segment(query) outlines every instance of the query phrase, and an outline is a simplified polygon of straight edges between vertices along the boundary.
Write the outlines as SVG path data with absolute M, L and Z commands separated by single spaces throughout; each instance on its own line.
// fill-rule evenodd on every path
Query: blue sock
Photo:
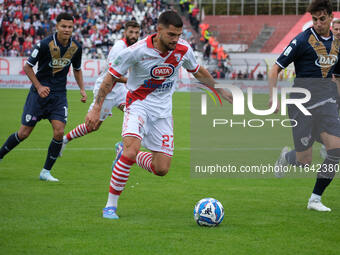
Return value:
M 21 142 L 22 140 L 19 139 L 17 131 L 16 133 L 11 134 L 3 145 L 0 150 L 0 159 L 1 159 L 9 152 Z
M 53 138 L 48 149 L 48 152 L 44 167 L 44 169 L 48 170 L 52 170 L 51 169 L 54 164 L 56 160 L 59 155 L 63 142 L 63 140 L 58 141 Z
M 289 164 L 293 165 L 297 165 L 296 156 L 296 151 L 294 150 L 289 151 L 288 153 L 286 153 L 285 157 L 288 162 L 289 162 Z

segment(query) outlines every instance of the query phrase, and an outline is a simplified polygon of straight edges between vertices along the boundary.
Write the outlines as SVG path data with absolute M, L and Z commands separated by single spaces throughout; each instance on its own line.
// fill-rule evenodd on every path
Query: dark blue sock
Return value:
M 333 179 L 323 178 L 317 178 L 313 191 L 313 193 L 318 195 L 321 196 L 326 188 L 330 183 L 332 180 Z
M 63 142 L 63 140 L 58 141 L 53 138 L 49 146 L 48 151 L 47 157 L 45 162 L 44 169 L 48 170 L 52 170 L 51 169 L 54 164 L 56 160 L 59 155 Z
M 294 150 L 289 151 L 288 153 L 286 153 L 285 157 L 288 162 L 289 162 L 289 164 L 293 165 L 297 165 L 296 156 L 296 151 Z
M 2 158 L 15 147 L 19 144 L 22 140 L 19 139 L 17 132 L 12 134 L 11 134 L 3 145 L 0 150 L 0 159 Z
M 322 165 L 318 174 L 316 182 L 313 191 L 313 193 L 321 196 L 326 188 L 330 184 L 334 177 L 337 169 L 337 164 L 339 163 L 340 157 L 340 148 L 329 150 L 327 152 L 327 156 Z

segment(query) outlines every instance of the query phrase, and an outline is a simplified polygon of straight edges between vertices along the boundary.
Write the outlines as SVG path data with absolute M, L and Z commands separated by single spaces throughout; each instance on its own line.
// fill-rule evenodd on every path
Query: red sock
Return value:
M 112 194 L 116 195 L 120 195 L 121 193 L 124 189 L 130 173 L 130 169 L 134 163 L 132 160 L 122 155 L 119 160 L 118 160 L 114 166 L 112 173 L 110 184 L 110 188 L 109 192 Z
M 148 152 L 139 151 L 137 155 L 136 160 L 137 165 L 141 167 L 154 174 L 156 174 L 153 167 L 152 166 L 152 153 Z
M 67 137 L 68 141 L 70 141 L 75 138 L 77 138 L 85 135 L 89 133 L 89 131 L 84 122 L 83 124 L 82 124 L 78 125 L 78 126 L 69 132 L 66 136 L 66 139 Z

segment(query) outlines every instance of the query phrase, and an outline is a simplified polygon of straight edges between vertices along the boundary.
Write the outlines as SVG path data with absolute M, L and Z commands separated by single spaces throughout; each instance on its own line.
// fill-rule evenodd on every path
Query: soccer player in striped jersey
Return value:
M 116 152 L 116 158 L 113 167 L 107 204 L 103 210 L 103 218 L 118 219 L 116 212 L 119 197 L 124 188 L 130 174 L 130 169 L 134 163 L 153 174 L 160 176 L 166 175 L 169 170 L 174 149 L 174 141 L 172 111 L 172 96 L 178 72 L 182 65 L 197 79 L 213 89 L 216 83 L 208 71 L 197 63 L 193 50 L 185 40 L 180 39 L 183 25 L 180 15 L 173 11 L 167 11 L 162 13 L 158 19 L 157 34 L 151 35 L 124 50 L 114 58 L 99 90 L 93 107 L 86 117 L 86 125 L 94 129 L 100 122 L 100 113 L 102 105 L 106 96 L 112 88 L 112 84 L 116 81 L 129 69 L 129 74 L 127 84 L 128 90 L 122 132 L 123 142 L 117 145 Z M 232 95 L 222 89 L 216 89 L 227 101 L 232 102 Z M 144 152 L 140 151 L 141 144 L 152 152 Z
M 60 156 L 65 148 L 66 144 L 72 140 L 86 135 L 94 131 L 98 130 L 101 125 L 106 118 L 112 114 L 113 107 L 117 107 L 119 109 L 123 111 L 125 105 L 127 89 L 124 83 L 117 82 L 112 89 L 106 96 L 101 110 L 100 117 L 100 121 L 98 127 L 95 129 L 91 129 L 87 127 L 85 123 L 79 125 L 66 134 L 63 138 L 63 144 Z M 110 63 L 121 51 L 137 42 L 140 34 L 140 26 L 137 22 L 132 20 L 133 21 L 128 21 L 125 25 L 125 29 L 123 38 L 117 41 L 110 51 L 108 56 L 107 63 Z M 89 112 L 94 105 L 96 96 L 107 71 L 108 70 L 104 70 L 101 74 L 96 81 L 93 91 L 94 99 L 92 103 L 89 108 Z M 126 82 L 126 78 L 121 78 L 120 82 Z

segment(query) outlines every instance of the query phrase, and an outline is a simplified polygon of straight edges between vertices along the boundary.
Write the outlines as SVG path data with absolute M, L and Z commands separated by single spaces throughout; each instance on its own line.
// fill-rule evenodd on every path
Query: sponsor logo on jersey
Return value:
M 318 59 L 315 61 L 315 65 L 319 67 L 323 67 L 323 68 L 332 66 L 337 63 L 338 59 L 339 58 L 335 55 L 329 54 L 331 55 L 325 55 L 327 56 L 322 55 L 318 55 Z
M 157 65 L 152 67 L 150 71 L 150 74 L 152 78 L 157 79 L 165 79 L 170 77 L 173 75 L 175 68 L 172 64 L 160 64 L 162 65 Z
M 283 54 L 284 56 L 288 56 L 290 53 L 292 49 L 291 45 L 290 47 L 289 45 L 284 52 Z
M 39 50 L 38 49 L 34 49 L 34 50 L 31 55 L 32 58 L 36 58 L 39 52 Z
M 114 58 L 113 65 L 113 66 L 117 66 L 121 64 L 122 58 L 123 57 L 119 56 L 115 59 Z
M 70 65 L 71 64 L 71 60 L 67 58 L 58 58 L 56 59 L 52 59 L 52 60 L 49 64 L 50 67 L 55 68 L 63 68 Z

